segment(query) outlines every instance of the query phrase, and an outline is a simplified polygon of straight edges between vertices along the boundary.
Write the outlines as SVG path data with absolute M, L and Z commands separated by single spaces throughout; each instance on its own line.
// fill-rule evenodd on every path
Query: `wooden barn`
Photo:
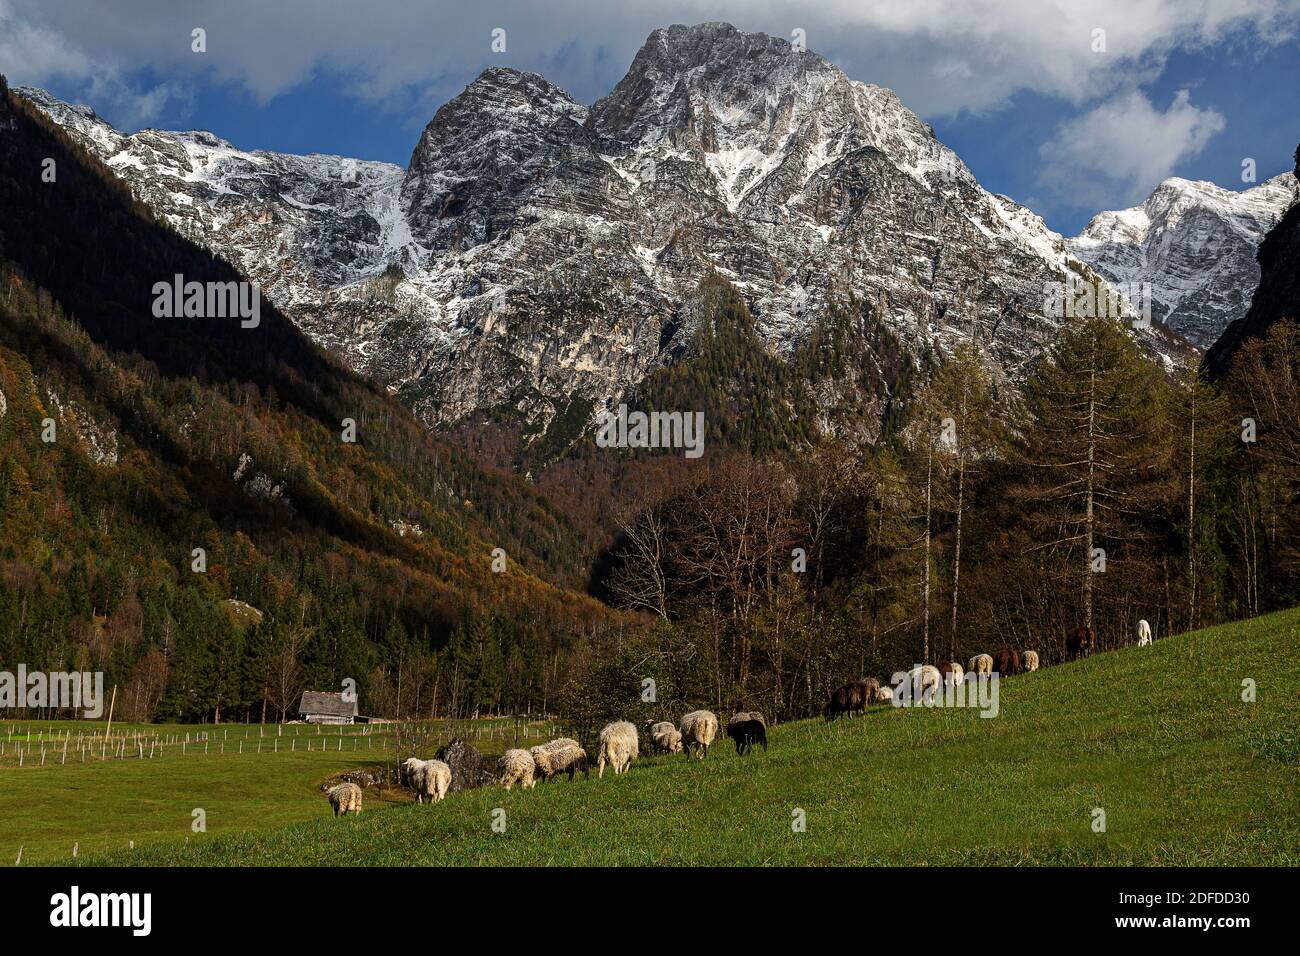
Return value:
M 302 696 L 299 708 L 299 717 L 309 723 L 336 724 L 351 724 L 357 722 L 358 712 L 356 696 L 349 696 L 342 692 L 329 692 L 305 691 Z

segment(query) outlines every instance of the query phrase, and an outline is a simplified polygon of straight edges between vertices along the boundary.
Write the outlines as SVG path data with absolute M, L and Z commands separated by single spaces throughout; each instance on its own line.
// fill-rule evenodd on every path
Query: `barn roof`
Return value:
M 358 716 L 357 698 L 346 699 L 343 692 L 329 692 L 305 691 L 302 696 L 299 709 L 299 714 L 318 714 L 332 716 Z

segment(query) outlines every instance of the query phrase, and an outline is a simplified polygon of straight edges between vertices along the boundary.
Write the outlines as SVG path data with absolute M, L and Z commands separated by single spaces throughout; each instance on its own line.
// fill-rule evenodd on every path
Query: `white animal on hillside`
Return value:
M 507 791 L 517 782 L 524 788 L 532 788 L 535 784 L 535 762 L 529 750 L 515 748 L 507 750 L 498 761 L 498 774 Z
M 698 760 L 707 757 L 708 749 L 718 733 L 719 723 L 715 714 L 706 710 L 697 710 L 687 714 L 682 718 L 681 725 L 682 742 L 684 750 L 689 754 L 693 751 Z
M 1039 666 L 1039 656 L 1037 652 L 1032 650 L 1027 650 L 1022 653 L 1021 657 L 1023 668 L 1026 672 L 1036 671 Z
M 1137 626 L 1138 642 L 1139 647 L 1150 645 L 1152 641 L 1150 624 L 1144 619 L 1140 619 Z
M 417 803 L 423 803 L 424 797 L 428 797 L 431 803 L 439 802 L 445 797 L 450 785 L 451 777 L 450 767 L 443 761 L 436 760 L 422 761 L 412 758 L 403 766 L 408 766 L 409 785 L 417 793 Z
M 882 703 L 888 702 L 892 702 L 893 696 L 893 692 L 891 688 L 887 686 L 883 686 L 879 688 L 877 700 Z
M 659 752 L 678 753 L 682 752 L 682 735 L 672 723 L 667 721 L 659 721 L 650 726 L 649 733 L 654 749 Z
M 598 779 L 602 777 L 604 766 L 608 762 L 616 775 L 626 771 L 639 755 L 639 742 L 636 728 L 632 723 L 625 721 L 616 721 L 605 726 L 599 734 L 598 771 Z
M 352 812 L 359 815 L 361 811 L 362 797 L 362 790 L 357 784 L 346 782 L 336 785 L 328 790 L 326 795 L 336 817 Z
M 993 661 L 992 656 L 986 653 L 982 653 L 971 658 L 969 665 L 968 670 L 977 674 L 991 674 L 993 669 Z
M 913 703 L 929 701 L 942 688 L 942 676 L 938 668 L 932 665 L 921 665 L 908 672 L 907 681 L 909 687 L 910 699 Z
M 578 770 L 587 773 L 587 760 L 586 753 L 576 741 L 570 738 L 559 738 L 540 745 L 532 747 L 529 751 L 536 763 L 536 774 L 545 782 L 562 773 L 567 773 L 571 781 Z
M 403 785 L 410 786 L 411 774 L 416 767 L 423 764 L 425 762 L 415 757 L 410 757 L 403 761 L 400 768 L 400 780 Z
M 964 673 L 960 664 L 955 661 L 951 662 L 951 669 L 943 675 L 944 683 L 949 686 L 956 686 L 964 682 Z

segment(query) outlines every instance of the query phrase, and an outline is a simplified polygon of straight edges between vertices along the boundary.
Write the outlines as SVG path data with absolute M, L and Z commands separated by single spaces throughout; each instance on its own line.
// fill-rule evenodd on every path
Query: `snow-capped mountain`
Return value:
M 1210 183 L 1171 178 L 1161 183 L 1141 205 L 1125 210 L 1098 213 L 1079 235 L 1068 242 L 1069 251 L 1113 283 L 1150 283 L 1153 315 L 1199 347 L 1208 349 L 1231 322 L 1245 315 L 1261 276 L 1255 255 L 1263 236 L 1279 221 L 1296 198 L 1296 178 L 1289 171 L 1238 193 Z
M 20 91 L 104 160 L 159 216 L 239 266 L 316 341 L 396 390 L 430 423 L 452 423 L 476 412 L 505 412 L 536 430 L 615 401 L 691 334 L 692 296 L 711 272 L 727 278 L 744 294 L 771 349 L 782 354 L 806 338 L 831 301 L 869 306 L 912 355 L 974 339 L 1008 380 L 1021 379 L 1064 320 L 1043 313 L 1046 290 L 1081 267 L 1063 239 L 1027 208 L 984 190 L 958 157 L 889 90 L 850 79 L 830 62 L 781 40 L 712 23 L 655 30 L 611 94 L 587 108 L 537 74 L 490 68 L 438 111 L 423 133 L 406 168 L 341 158 L 241 151 L 207 133 L 145 131 L 124 137 L 86 108 L 69 106 L 37 90 Z M 1149 351 L 1170 357 L 1186 346 L 1158 330 L 1142 333 Z

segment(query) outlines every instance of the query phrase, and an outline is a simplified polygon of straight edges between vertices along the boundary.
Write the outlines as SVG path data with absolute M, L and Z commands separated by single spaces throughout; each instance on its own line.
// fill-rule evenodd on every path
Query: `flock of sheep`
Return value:
M 516 784 L 531 789 L 539 778 L 545 782 L 563 774 L 572 780 L 577 772 L 590 774 L 587 752 L 573 739 L 561 738 L 530 748 L 508 749 L 498 762 L 498 778 L 508 791 Z M 908 682 L 920 694 L 937 692 L 944 684 L 954 685 L 967 679 L 967 675 L 1016 674 L 1039 669 L 1038 652 L 1004 647 L 994 655 L 983 653 L 972 657 L 966 670 L 956 661 L 940 661 L 935 665 L 921 665 L 908 672 Z M 683 716 L 680 729 L 668 721 L 648 722 L 647 734 L 655 753 L 683 753 L 703 760 L 719 731 L 718 717 L 709 710 L 695 710 Z M 600 779 L 607 763 L 615 775 L 624 773 L 639 756 L 639 733 L 629 721 L 615 721 L 603 727 L 598 738 L 597 774 Z M 401 781 L 415 791 L 419 804 L 428 796 L 431 803 L 442 801 L 451 784 L 451 769 L 444 761 L 410 758 L 401 763 Z M 872 704 L 892 701 L 893 691 L 872 677 L 844 685 L 831 693 L 822 713 L 828 721 L 840 715 L 860 712 Z M 757 743 L 767 749 L 766 724 L 761 712 L 736 712 L 727 723 L 727 736 L 733 740 L 738 754 L 744 755 Z M 336 817 L 351 812 L 360 814 L 362 791 L 355 783 L 342 783 L 328 790 L 327 797 Z M 1066 643 L 1072 657 L 1086 655 L 1096 643 L 1091 628 L 1082 628 Z M 1147 621 L 1138 621 L 1138 646 L 1150 645 L 1152 636 Z
M 957 661 L 940 660 L 934 665 L 919 665 L 906 673 L 906 679 L 900 686 L 900 691 L 911 691 L 918 700 L 939 693 L 944 686 L 955 686 L 974 676 L 997 674 L 1007 676 L 1039 670 L 1040 656 L 1036 650 L 1019 650 L 1004 646 L 994 655 L 983 653 L 971 657 L 965 670 Z M 845 685 L 832 691 L 823 709 L 823 716 L 829 721 L 845 714 L 861 713 L 870 704 L 892 702 L 895 690 L 873 678 L 864 678 Z M 1087 656 L 1096 647 L 1096 635 L 1091 627 L 1080 627 L 1066 635 L 1065 645 L 1067 660 Z M 1147 620 L 1138 620 L 1136 629 L 1137 647 L 1149 646 L 1152 641 L 1151 629 Z
M 508 791 L 516 784 L 531 789 L 539 779 L 545 782 L 564 774 L 571 780 L 579 772 L 589 774 L 589 761 L 585 750 L 572 738 L 561 738 L 527 749 L 508 749 L 498 761 L 498 778 Z M 646 727 L 654 751 L 664 753 L 683 753 L 703 760 L 718 734 L 719 722 L 715 713 L 698 709 L 683 716 L 680 729 L 668 721 L 652 722 Z M 636 727 L 628 721 L 615 721 L 601 729 L 596 767 L 599 779 L 608 764 L 616 775 L 627 771 L 640 752 L 639 734 Z M 410 757 L 402 763 L 400 776 L 403 783 L 415 791 L 419 804 L 427 797 L 433 804 L 446 797 L 451 781 L 451 769 L 444 761 Z M 738 753 L 745 754 L 757 743 L 767 746 L 766 723 L 761 713 L 752 711 L 736 713 L 728 723 L 727 734 L 735 743 Z M 326 795 L 336 817 L 361 811 L 362 789 L 349 781 L 330 788 Z
M 498 777 L 508 791 L 515 783 L 527 789 L 534 786 L 538 778 L 546 781 L 565 773 L 571 780 L 578 771 L 589 773 L 587 754 L 577 742 L 567 737 L 531 748 L 507 750 L 498 763 Z M 696 710 L 682 717 L 680 729 L 667 720 L 647 724 L 647 733 L 654 751 L 662 753 L 684 753 L 703 759 L 716 738 L 720 726 L 717 716 L 708 710 Z M 624 773 L 640 755 L 640 737 L 636 727 L 628 721 L 615 721 L 605 726 L 598 735 L 597 775 L 600 779 L 607 764 L 615 775 Z M 736 742 L 738 753 L 745 753 L 756 739 L 766 746 L 765 723 L 760 713 L 747 712 L 734 715 L 728 725 L 728 733 Z M 752 730 L 756 722 L 760 728 L 757 734 Z

